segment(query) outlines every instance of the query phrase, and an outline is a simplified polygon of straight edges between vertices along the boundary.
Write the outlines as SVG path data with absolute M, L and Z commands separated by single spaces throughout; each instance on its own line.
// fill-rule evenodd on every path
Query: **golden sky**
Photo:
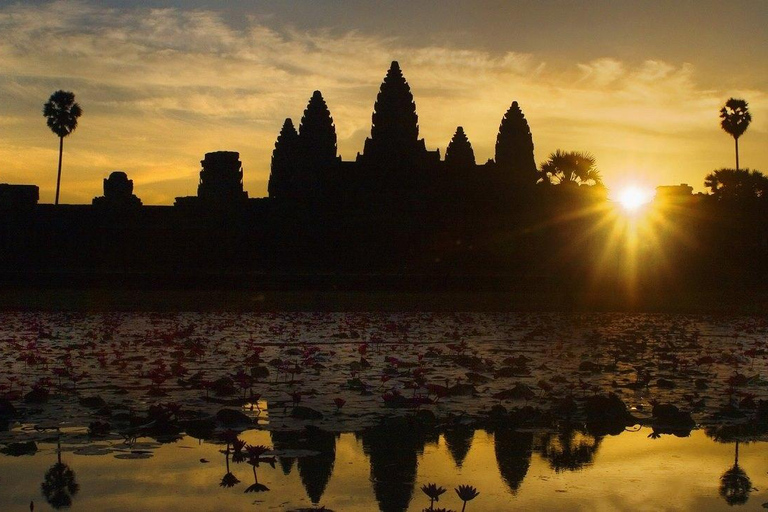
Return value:
M 245 187 L 251 197 L 265 196 L 273 143 L 286 116 L 298 123 L 312 91 L 321 89 L 335 121 L 342 158 L 352 161 L 370 132 L 370 117 L 378 88 L 391 60 L 398 60 L 415 96 L 421 134 L 429 148 L 444 151 L 457 125 L 464 127 L 480 163 L 492 157 L 498 123 L 512 101 L 519 102 L 531 126 L 539 164 L 557 149 L 593 152 L 608 187 L 615 191 L 632 182 L 647 187 L 685 182 L 702 191 L 704 176 L 714 169 L 734 166 L 733 140 L 719 128 L 718 108 L 731 96 L 747 99 L 754 121 L 740 141 L 741 166 L 768 172 L 768 1 L 592 2 L 508 2 L 494 1 L 353 2 L 245 1 L 221 2 L 196 0 L 0 2 L 0 182 L 37 184 L 41 190 L 41 202 L 53 202 L 59 142 L 46 126 L 41 107 L 55 89 L 72 90 L 84 111 L 79 127 L 65 142 L 62 194 L 63 203 L 87 203 L 102 192 L 102 179 L 114 170 L 124 170 L 135 182 L 135 193 L 147 204 L 172 204 L 174 196 L 195 195 L 200 161 L 206 151 L 239 150 L 245 171 Z

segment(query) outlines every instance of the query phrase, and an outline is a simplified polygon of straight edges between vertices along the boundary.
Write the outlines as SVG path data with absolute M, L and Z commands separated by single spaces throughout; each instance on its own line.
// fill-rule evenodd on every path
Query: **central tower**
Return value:
M 410 88 L 404 77 L 397 61 L 393 61 L 380 88 L 374 107 L 372 122 L 371 137 L 366 139 L 361 160 L 370 165 L 388 168 L 399 168 L 410 167 L 416 164 L 420 154 L 426 151 L 423 139 L 419 140 L 418 118 L 416 108 Z

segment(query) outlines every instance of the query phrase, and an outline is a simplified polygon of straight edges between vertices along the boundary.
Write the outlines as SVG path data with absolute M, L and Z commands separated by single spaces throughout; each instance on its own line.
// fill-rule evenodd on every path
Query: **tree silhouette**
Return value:
M 545 434 L 541 440 L 540 451 L 542 456 L 548 461 L 551 468 L 557 472 L 578 470 L 592 463 L 595 454 L 600 444 L 601 439 L 579 431 L 571 427 L 556 434 Z
M 741 505 L 747 503 L 752 487 L 752 483 L 745 471 L 738 465 L 739 442 L 737 439 L 735 447 L 735 458 L 734 465 L 721 476 L 719 491 L 721 495 L 729 505 Z
M 566 152 L 558 149 L 556 152 L 552 153 L 547 161 L 542 164 L 539 172 L 540 180 L 547 184 L 574 185 L 602 185 L 602 179 L 599 172 L 596 167 L 595 159 L 591 154 L 584 152 Z
M 55 200 L 55 206 L 59 203 L 60 186 L 62 163 L 64 137 L 70 135 L 76 128 L 78 123 L 78 119 L 82 114 L 82 109 L 75 101 L 74 93 L 61 90 L 58 90 L 52 94 L 47 103 L 45 103 L 43 110 L 43 114 L 47 119 L 47 125 L 60 139 L 57 181 Z
M 745 133 L 751 121 L 751 115 L 748 110 L 748 106 L 746 101 L 742 99 L 730 98 L 720 110 L 721 125 L 722 129 L 733 137 L 735 142 L 736 166 L 736 170 L 739 171 L 739 152 L 738 141 L 741 135 Z
M 751 171 L 747 168 L 742 170 L 723 168 L 714 171 L 706 176 L 704 183 L 705 187 L 709 188 L 716 199 L 720 201 L 725 201 L 742 202 L 759 198 L 768 198 L 768 178 L 759 171 Z
M 73 498 L 78 492 L 80 487 L 76 480 L 75 472 L 66 464 L 62 463 L 61 455 L 60 437 L 57 441 L 57 462 L 46 471 L 43 482 L 41 484 L 41 491 L 46 500 L 54 509 L 67 508 L 71 506 Z
M 270 177 L 268 184 L 268 192 L 270 197 L 275 198 L 282 198 L 290 194 L 292 182 L 297 171 L 297 156 L 299 148 L 299 137 L 291 119 L 287 118 L 284 123 L 276 141 L 272 156 Z
M 536 175 L 536 166 L 534 158 L 534 146 L 530 129 L 528 123 L 516 100 L 511 105 L 501 121 L 495 147 L 495 161 L 504 173 L 508 173 L 508 179 L 517 185 L 535 184 L 537 180 Z
M 465 169 L 474 166 L 476 162 L 473 149 L 462 127 L 458 126 L 454 135 L 446 150 L 445 163 L 451 169 Z

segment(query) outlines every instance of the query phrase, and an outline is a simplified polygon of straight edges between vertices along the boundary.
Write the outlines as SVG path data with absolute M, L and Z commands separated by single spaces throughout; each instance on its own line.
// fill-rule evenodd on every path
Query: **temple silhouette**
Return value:
M 418 114 L 411 90 L 396 60 L 391 65 L 381 86 L 374 107 L 370 137 L 366 138 L 363 150 L 352 163 L 343 161 L 337 155 L 337 138 L 332 116 L 320 91 L 315 91 L 309 101 L 297 131 L 291 118 L 286 119 L 275 144 L 268 190 L 270 199 L 312 201 L 345 205 L 360 203 L 367 204 L 394 201 L 405 207 L 411 202 L 428 200 L 440 197 L 446 200 L 484 189 L 489 193 L 494 190 L 515 191 L 535 185 L 538 179 L 534 157 L 534 145 L 528 124 L 517 102 L 513 103 L 501 122 L 495 148 L 496 159 L 477 166 L 470 141 L 461 126 L 457 128 L 442 160 L 439 150 L 428 150 L 424 139 L 419 138 Z
M 104 180 L 104 193 L 88 205 L 39 205 L 37 186 L 0 185 L 0 283 L 12 286 L 142 286 L 311 287 L 375 288 L 428 290 L 443 287 L 480 288 L 556 295 L 563 304 L 586 303 L 583 293 L 598 293 L 612 304 L 617 297 L 666 296 L 679 290 L 728 288 L 741 297 L 743 288 L 765 289 L 768 284 L 768 201 L 740 205 L 694 196 L 690 186 L 660 187 L 657 195 L 671 206 L 651 237 L 629 251 L 616 240 L 618 223 L 610 217 L 606 190 L 602 185 L 553 184 L 543 179 L 535 161 L 533 135 L 520 105 L 514 100 L 500 119 L 493 160 L 477 163 L 469 135 L 458 125 L 443 157 L 420 137 L 418 113 L 410 87 L 397 61 L 391 63 L 374 102 L 370 135 L 352 162 L 338 156 L 336 129 L 331 112 L 320 91 L 312 93 L 298 125 L 286 118 L 277 136 L 271 162 L 267 197 L 250 199 L 243 186 L 244 167 L 236 151 L 215 151 L 204 154 L 196 196 L 178 197 L 173 206 L 143 206 L 126 172 L 116 171 Z

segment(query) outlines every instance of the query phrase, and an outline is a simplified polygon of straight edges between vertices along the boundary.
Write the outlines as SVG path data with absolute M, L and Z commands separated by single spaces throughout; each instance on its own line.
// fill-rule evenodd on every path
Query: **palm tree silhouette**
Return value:
M 730 98 L 720 110 L 721 125 L 722 129 L 733 137 L 735 141 L 736 165 L 736 170 L 739 171 L 739 153 L 738 142 L 739 138 L 747 129 L 751 121 L 751 115 L 748 111 L 748 106 L 746 100 L 740 99 Z
M 720 494 L 729 505 L 741 505 L 747 503 L 752 488 L 752 484 L 750 479 L 744 470 L 738 464 L 739 440 L 736 440 L 735 457 L 734 465 L 721 476 L 720 488 L 719 490 Z
M 602 185 L 602 179 L 599 172 L 596 167 L 595 157 L 588 153 L 575 151 L 569 152 L 558 150 L 552 153 L 547 161 L 542 164 L 539 173 L 539 178 L 544 184 L 581 185 Z
M 47 103 L 45 103 L 43 110 L 43 114 L 47 119 L 47 125 L 60 139 L 57 181 L 55 200 L 55 205 L 58 205 L 59 198 L 63 148 L 63 139 L 74 131 L 77 127 L 78 119 L 82 114 L 82 109 L 75 101 L 74 93 L 61 90 L 58 90 L 52 94 Z
M 738 170 L 724 168 L 713 171 L 705 177 L 704 185 L 711 190 L 712 194 L 716 199 L 721 200 L 742 202 L 756 199 L 768 197 L 768 178 L 759 171 L 751 171 L 748 169 L 742 169 Z
M 76 480 L 75 472 L 66 464 L 62 463 L 61 454 L 60 436 L 57 442 L 57 462 L 48 469 L 45 474 L 44 480 L 41 484 L 41 490 L 46 500 L 54 509 L 67 508 L 71 506 L 74 495 L 78 493 L 80 487 Z

